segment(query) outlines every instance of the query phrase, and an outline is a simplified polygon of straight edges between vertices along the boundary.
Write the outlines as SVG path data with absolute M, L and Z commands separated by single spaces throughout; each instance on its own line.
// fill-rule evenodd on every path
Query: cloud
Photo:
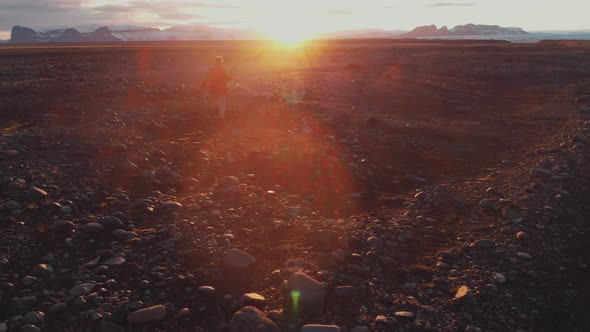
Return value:
M 429 5 L 426 6 L 429 7 L 434 8 L 443 7 L 470 7 L 478 5 L 476 4 L 478 3 L 470 2 L 465 2 L 461 3 L 436 3 Z
M 119 13 L 128 12 L 133 9 L 131 8 L 133 7 L 122 5 L 106 5 L 102 6 L 94 7 L 91 9 L 93 10 L 100 13 Z
M 40 28 L 59 24 L 72 26 L 76 25 L 97 24 L 103 25 L 132 24 L 145 25 L 146 22 L 159 23 L 155 26 L 172 25 L 182 23 L 194 23 L 206 18 L 202 12 L 235 10 L 243 7 L 231 4 L 208 3 L 204 0 L 200 2 L 196 2 L 185 0 L 179 0 L 167 1 L 163 0 L 153 1 L 141 0 L 123 1 L 116 3 L 97 5 L 95 1 L 89 0 L 0 0 L 0 31 L 10 31 L 12 26 L 19 25 Z M 224 16 L 220 15 L 218 19 Z
M 3 11 L 30 11 L 42 9 L 43 10 L 57 11 L 61 11 L 79 7 L 81 5 L 87 1 L 83 0 L 54 0 L 56 1 L 48 0 L 3 0 L 0 4 L 0 9 Z
M 88 8 L 83 6 L 87 0 L 0 0 L 0 31 L 9 31 L 15 25 L 31 26 L 35 27 L 46 26 L 52 26 L 58 23 L 64 22 L 68 24 L 86 24 L 89 22 L 112 22 L 114 18 L 108 13 L 97 13 Z
M 338 9 L 334 9 L 336 10 L 331 10 L 330 9 L 329 14 L 336 15 L 349 15 L 353 13 L 352 11 L 348 10 Z
M 93 7 L 92 10 L 98 13 L 106 13 L 131 15 L 150 14 L 163 20 L 193 20 L 198 18 L 202 18 L 204 17 L 191 11 L 192 8 L 202 8 L 207 4 L 177 1 L 169 2 L 132 1 L 126 5 L 108 5 Z
M 228 9 L 239 9 L 243 7 L 235 5 L 218 4 L 202 3 L 198 3 L 186 2 L 186 5 L 194 7 L 209 8 Z

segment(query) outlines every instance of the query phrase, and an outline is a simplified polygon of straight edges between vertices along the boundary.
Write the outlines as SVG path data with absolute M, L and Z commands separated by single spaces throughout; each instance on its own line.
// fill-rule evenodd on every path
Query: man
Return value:
M 215 65 L 209 69 L 201 85 L 209 94 L 211 99 L 215 104 L 217 108 L 219 117 L 224 119 L 226 106 L 228 90 L 228 83 L 231 79 L 231 76 L 224 71 L 223 65 L 224 59 L 220 56 L 215 57 Z

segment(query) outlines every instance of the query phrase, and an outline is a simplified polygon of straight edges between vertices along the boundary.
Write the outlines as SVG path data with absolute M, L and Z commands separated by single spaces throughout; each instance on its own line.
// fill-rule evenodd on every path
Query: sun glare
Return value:
M 255 11 L 253 19 L 257 29 L 269 38 L 287 46 L 295 46 L 305 41 L 313 38 L 322 32 L 322 26 L 320 18 L 315 16 L 296 3 L 278 1 L 277 3 L 270 3 Z

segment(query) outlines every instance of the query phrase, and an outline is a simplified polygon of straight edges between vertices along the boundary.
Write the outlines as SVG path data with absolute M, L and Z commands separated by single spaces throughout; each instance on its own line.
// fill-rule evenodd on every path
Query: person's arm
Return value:
M 229 73 L 226 72 L 226 78 L 229 82 L 230 81 L 234 80 L 236 68 L 235 66 L 230 69 Z
M 199 85 L 199 88 L 202 89 L 206 89 L 210 81 L 211 72 L 212 71 L 208 70 L 204 77 Z

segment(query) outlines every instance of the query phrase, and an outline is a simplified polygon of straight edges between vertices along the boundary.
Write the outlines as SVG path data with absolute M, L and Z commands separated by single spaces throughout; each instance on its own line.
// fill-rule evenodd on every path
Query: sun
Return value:
M 253 15 L 253 22 L 257 30 L 267 37 L 287 46 L 294 46 L 318 36 L 322 31 L 321 19 L 308 11 L 302 6 L 296 2 L 287 2 L 277 1 L 258 8 Z
M 272 39 L 286 46 L 296 46 L 313 37 L 313 33 L 308 33 L 289 28 L 280 29 L 273 31 L 267 31 L 266 34 Z

